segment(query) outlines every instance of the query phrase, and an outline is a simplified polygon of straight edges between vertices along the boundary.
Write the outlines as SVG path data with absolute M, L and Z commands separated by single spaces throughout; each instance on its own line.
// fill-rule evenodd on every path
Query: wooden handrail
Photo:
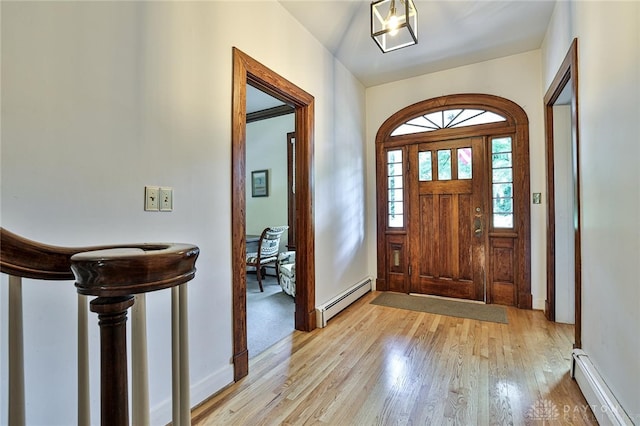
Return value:
M 112 246 L 69 248 L 44 244 L 19 236 L 3 228 L 0 228 L 0 271 L 8 275 L 19 277 L 46 280 L 73 280 L 74 276 L 71 270 L 70 257 L 77 253 L 95 250 Z
M 78 294 L 98 297 L 90 302 L 90 309 L 98 314 L 99 324 L 101 331 L 101 424 L 106 425 L 128 425 L 128 401 L 126 328 L 127 310 L 134 304 L 134 295 L 179 286 L 191 280 L 195 275 L 195 262 L 199 254 L 199 248 L 193 245 L 168 243 L 152 244 L 135 244 L 70 248 L 46 245 L 21 237 L 0 227 L 1 254 L 0 259 L 1 272 L 14 276 L 47 280 L 69 280 L 75 278 Z

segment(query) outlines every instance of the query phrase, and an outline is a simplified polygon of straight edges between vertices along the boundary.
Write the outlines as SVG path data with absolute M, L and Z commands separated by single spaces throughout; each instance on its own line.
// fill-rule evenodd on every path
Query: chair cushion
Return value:
M 279 268 L 283 276 L 289 277 L 295 280 L 295 263 L 293 264 L 289 264 L 281 265 Z
M 246 263 L 249 264 L 253 264 L 257 263 L 258 259 L 258 255 L 257 251 L 252 253 L 247 253 L 246 258 Z M 260 260 L 260 264 L 262 264 L 274 262 L 277 260 L 277 256 L 272 256 L 268 257 L 262 257 Z
M 266 257 L 273 256 L 277 256 L 279 249 L 279 238 L 275 239 L 268 239 L 264 238 L 262 242 L 261 251 L 261 256 Z
M 287 251 L 279 253 L 278 257 L 278 261 L 280 265 L 295 263 L 295 251 Z
M 296 288 L 295 279 L 295 263 L 288 264 L 284 264 L 280 265 L 279 270 L 280 285 L 285 293 L 295 297 Z

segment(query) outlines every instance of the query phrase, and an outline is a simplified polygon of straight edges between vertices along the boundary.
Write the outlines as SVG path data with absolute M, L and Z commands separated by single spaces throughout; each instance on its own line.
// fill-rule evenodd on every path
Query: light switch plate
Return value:
M 173 211 L 173 189 L 169 187 L 159 187 L 159 211 Z
M 145 211 L 158 211 L 159 207 L 159 195 L 158 197 L 159 188 L 155 186 L 145 186 Z

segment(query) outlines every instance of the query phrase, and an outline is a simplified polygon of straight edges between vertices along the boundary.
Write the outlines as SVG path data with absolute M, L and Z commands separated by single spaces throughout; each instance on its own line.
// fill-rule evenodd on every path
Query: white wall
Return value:
M 260 235 L 264 228 L 271 226 L 287 225 L 288 221 L 287 154 L 287 133 L 295 131 L 295 114 L 290 114 L 246 124 L 246 229 L 248 234 Z M 269 176 L 269 197 L 252 197 L 251 182 L 251 172 L 256 170 L 268 170 Z M 280 244 L 282 250 L 286 250 L 288 230 L 282 236 Z
M 375 139 L 377 131 L 383 122 L 398 110 L 420 101 L 449 94 L 472 93 L 480 93 L 496 95 L 509 99 L 522 107 L 527 114 L 529 120 L 531 192 L 541 192 L 545 198 L 544 128 L 542 110 L 542 89 L 540 75 L 540 51 L 533 51 L 521 54 L 475 64 L 373 87 L 367 89 L 367 178 L 369 182 L 375 182 Z M 532 275 L 533 309 L 543 309 L 546 296 L 546 260 L 545 217 L 544 204 L 531 205 Z M 368 217 L 375 218 L 375 189 L 372 185 L 368 190 L 367 205 Z M 372 244 L 369 251 L 369 263 L 375 265 L 376 260 L 376 247 Z M 376 235 L 375 220 L 367 227 L 370 235 Z
M 365 234 L 364 88 L 274 0 L 254 2 L 2 2 L 1 226 L 38 241 L 66 246 L 126 242 L 167 241 L 195 243 L 201 250 L 196 277 L 189 285 L 192 405 L 232 381 L 231 244 L 231 128 L 232 46 L 236 46 L 315 97 L 315 146 L 316 296 L 319 304 L 369 274 L 365 247 L 376 242 Z M 25 281 L 25 323 L 27 418 L 29 424 L 75 424 L 75 290 L 71 282 L 37 283 Z M 167 424 L 170 392 L 169 292 L 161 292 L 148 297 L 151 407 L 155 424 Z M 6 421 L 7 400 L 6 279 L 0 284 L 0 361 L 0 422 Z M 143 212 L 143 186 L 162 185 L 174 187 L 174 212 Z M 98 423 L 98 376 L 97 327 L 95 314 L 91 314 L 92 418 Z
M 640 234 L 637 227 L 640 214 L 640 172 L 638 166 L 640 155 L 640 60 L 640 2 L 558 2 L 543 47 L 543 79 L 546 90 L 552 80 L 574 36 L 578 38 L 580 165 L 582 260 L 582 338 L 583 348 L 633 421 L 640 422 L 640 335 L 638 329 L 640 322 Z

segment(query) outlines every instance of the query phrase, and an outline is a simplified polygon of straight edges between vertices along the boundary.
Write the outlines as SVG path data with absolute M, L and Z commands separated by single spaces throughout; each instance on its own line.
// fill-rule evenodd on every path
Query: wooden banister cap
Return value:
M 161 243 L 157 244 L 134 244 L 91 251 L 74 254 L 71 258 L 71 268 L 76 280 L 77 291 L 81 294 L 103 297 L 112 297 L 143 293 L 173 287 L 190 281 L 195 275 L 195 262 L 199 254 L 199 247 L 190 244 L 172 243 Z

